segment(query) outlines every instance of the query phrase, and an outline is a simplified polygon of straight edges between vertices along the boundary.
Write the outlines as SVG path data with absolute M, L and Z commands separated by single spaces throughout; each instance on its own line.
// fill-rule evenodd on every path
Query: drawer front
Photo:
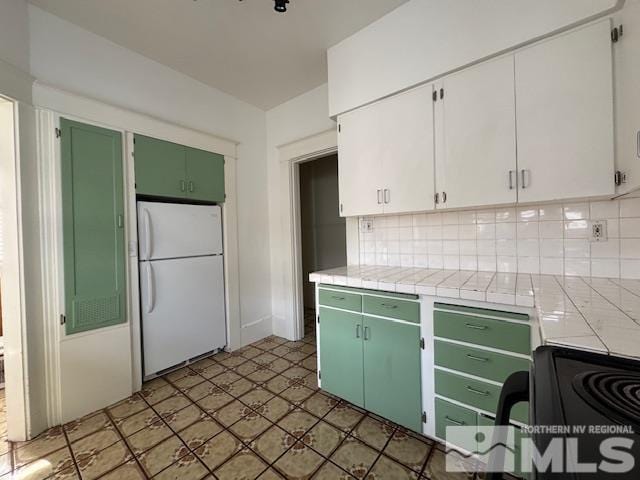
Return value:
M 435 405 L 436 436 L 441 439 L 455 442 L 456 445 L 469 451 L 474 451 L 476 446 L 474 440 L 469 438 L 469 443 L 465 444 L 452 438 L 447 440 L 446 431 L 447 427 L 464 426 L 477 426 L 477 413 L 474 411 L 436 397 Z
M 504 382 L 509 375 L 517 371 L 528 371 L 530 366 L 529 360 L 462 345 L 436 340 L 434 343 L 434 353 L 436 365 L 470 374 L 498 382 Z
M 319 301 L 320 305 L 329 306 L 357 312 L 362 312 L 362 296 L 359 294 L 349 293 L 342 291 L 338 291 L 319 289 Z
M 434 310 L 434 336 L 446 338 L 499 349 L 530 355 L 531 351 L 530 329 L 529 325 L 479 317 L 458 313 L 447 312 Z
M 420 324 L 420 310 L 419 303 L 410 301 L 393 298 L 389 298 L 365 295 L 363 297 L 363 312 L 370 314 L 398 319 Z
M 448 304 L 436 302 L 434 305 L 434 309 L 451 310 L 472 315 L 484 315 L 498 318 L 525 321 L 530 321 L 528 314 L 504 311 L 500 310 L 488 309 L 458 305 Z
M 501 387 L 478 380 L 435 369 L 435 390 L 437 394 L 447 397 L 471 406 L 493 413 L 495 414 L 500 394 Z M 526 424 L 528 421 L 528 404 L 522 403 L 515 406 L 512 411 L 511 418 Z

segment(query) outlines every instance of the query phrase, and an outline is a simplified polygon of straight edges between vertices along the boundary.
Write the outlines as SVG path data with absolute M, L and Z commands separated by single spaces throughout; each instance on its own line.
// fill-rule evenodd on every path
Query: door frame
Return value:
M 285 325 L 286 331 L 281 333 L 290 340 L 300 340 L 304 335 L 304 316 L 301 225 L 299 178 L 299 167 L 301 163 L 313 160 L 337 153 L 338 147 L 336 129 L 331 129 L 309 137 L 278 147 L 280 160 L 280 172 L 283 188 L 281 198 L 284 210 L 284 217 L 285 241 L 283 245 L 284 275 L 285 309 Z
M 19 131 L 19 107 L 18 102 L 6 97 L 0 97 L 0 115 L 11 116 L 10 129 L 7 135 L 9 140 L 6 155 L 0 155 L 0 190 L 3 202 L 3 239 L 5 251 L 2 270 L 4 275 L 2 293 L 6 410 L 12 414 L 6 416 L 8 437 L 12 440 L 28 440 L 30 432 L 30 417 L 27 388 L 28 373 L 27 362 L 28 356 L 26 334 L 25 280 L 22 217 L 20 140 Z

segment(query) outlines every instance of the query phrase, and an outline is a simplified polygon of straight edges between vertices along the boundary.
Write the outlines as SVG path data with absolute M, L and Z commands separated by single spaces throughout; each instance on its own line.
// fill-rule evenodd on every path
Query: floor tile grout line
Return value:
M 83 476 L 76 458 L 76 455 L 72 447 L 72 442 L 71 442 L 63 424 L 60 427 L 71 456 L 72 461 L 77 475 L 82 480 Z M 110 421 L 108 414 L 107 417 Z M 86 437 L 81 438 L 87 438 Z
M 147 479 L 151 479 L 141 464 L 138 458 L 135 454 L 127 441 L 127 439 L 124 435 L 120 430 L 115 420 L 110 413 L 105 408 L 105 413 L 112 422 L 117 432 L 125 446 L 125 447 L 129 452 L 132 458 L 135 462 L 143 476 Z M 128 462 L 125 462 L 119 465 L 109 472 L 102 475 L 103 476 L 113 471 Z M 139 411 L 135 414 L 140 413 Z

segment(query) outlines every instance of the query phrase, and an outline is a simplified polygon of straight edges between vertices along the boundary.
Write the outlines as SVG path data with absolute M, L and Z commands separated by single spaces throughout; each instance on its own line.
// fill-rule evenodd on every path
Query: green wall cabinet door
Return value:
M 360 314 L 320 307 L 320 345 L 321 379 L 323 389 L 356 405 L 364 407 L 363 369 L 362 318 Z
M 173 143 L 135 134 L 135 154 L 134 159 L 136 182 L 136 190 L 137 194 L 179 198 L 187 198 L 186 160 L 185 147 Z
M 215 202 L 223 202 L 225 198 L 224 173 L 224 157 L 221 155 L 189 147 L 185 147 L 186 157 L 186 172 L 188 197 L 195 200 Z
M 64 275 L 65 287 L 66 333 L 71 334 L 126 322 L 125 295 L 125 254 L 122 146 L 121 133 L 64 119 L 60 119 L 61 132 Z
M 371 411 L 415 431 L 421 431 L 421 381 L 420 348 L 420 325 L 410 325 L 383 319 L 365 316 L 363 333 L 364 359 L 364 394 L 366 408 Z

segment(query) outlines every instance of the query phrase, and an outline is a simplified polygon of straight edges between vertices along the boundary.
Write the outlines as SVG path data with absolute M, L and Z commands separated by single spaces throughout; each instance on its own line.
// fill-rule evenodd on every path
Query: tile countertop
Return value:
M 565 346 L 622 356 L 640 358 L 640 280 L 572 277 L 545 275 L 448 270 L 381 266 L 349 266 L 311 273 L 309 279 L 313 282 L 397 292 L 463 299 L 534 308 L 537 314 L 541 338 L 544 344 Z

